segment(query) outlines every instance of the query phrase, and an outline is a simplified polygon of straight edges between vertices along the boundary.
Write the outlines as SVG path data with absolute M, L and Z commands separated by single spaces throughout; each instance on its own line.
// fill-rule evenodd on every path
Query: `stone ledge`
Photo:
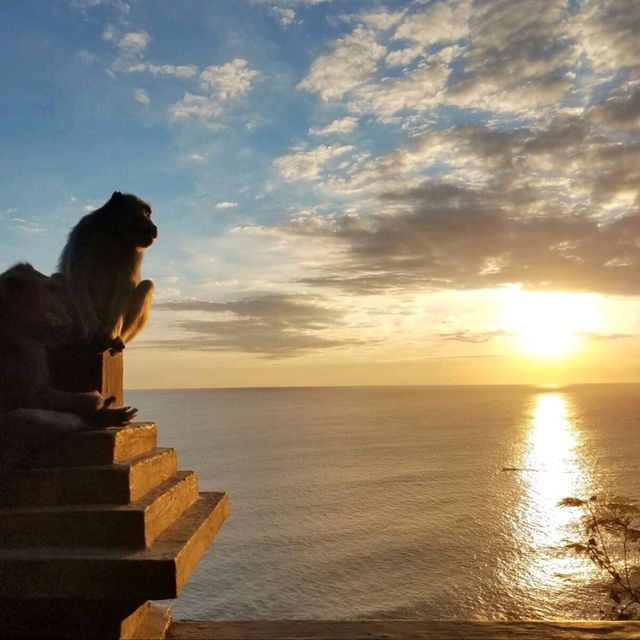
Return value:
M 603 640 L 638 640 L 640 636 L 640 622 L 572 621 L 513 621 L 505 622 L 453 620 L 449 621 L 405 620 L 364 621 L 274 620 L 253 620 L 245 621 L 176 621 L 171 624 L 166 640 L 264 640 Z
M 151 490 L 177 473 L 177 457 L 174 449 L 157 448 L 132 459 L 124 464 L 113 464 L 101 466 L 69 467 L 55 467 L 20 470 L 4 483 L 0 495 L 0 504 L 4 506 L 34 506 L 78 504 L 126 504 L 138 500 Z
M 183 471 L 148 493 L 139 501 L 125 505 L 104 505 L 100 504 L 22 507 L 0 507 L 0 547 L 90 546 L 146 548 L 185 511 L 194 503 L 198 496 L 197 476 L 191 471 Z
M 129 600 L 166 599 L 177 597 L 190 575 L 228 515 L 228 501 L 225 493 L 203 493 L 187 511 L 157 539 L 152 547 L 142 550 L 128 552 L 123 550 L 98 548 L 52 547 L 29 549 L 0 549 L 0 598 L 46 599 L 54 597 L 58 598 L 117 599 L 125 593 Z
M 123 462 L 139 456 L 156 448 L 157 444 L 157 425 L 153 422 L 133 423 L 126 427 L 87 431 L 70 434 L 49 451 L 40 455 L 31 463 L 29 467 L 88 466 L 97 466 Z

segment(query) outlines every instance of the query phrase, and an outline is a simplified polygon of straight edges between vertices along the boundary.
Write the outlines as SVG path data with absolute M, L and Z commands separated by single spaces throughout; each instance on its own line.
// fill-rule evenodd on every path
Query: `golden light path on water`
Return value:
M 521 505 L 513 533 L 526 551 L 521 558 L 522 564 L 517 578 L 522 589 L 530 591 L 532 604 L 538 601 L 542 609 L 554 595 L 567 587 L 567 581 L 585 585 L 593 576 L 593 570 L 586 561 L 561 551 L 567 541 L 575 538 L 576 511 L 559 507 L 558 502 L 568 496 L 584 497 L 590 484 L 589 469 L 581 454 L 581 434 L 574 421 L 569 398 L 561 392 L 546 392 L 533 397 L 529 420 L 524 429 L 521 454 L 522 466 Z

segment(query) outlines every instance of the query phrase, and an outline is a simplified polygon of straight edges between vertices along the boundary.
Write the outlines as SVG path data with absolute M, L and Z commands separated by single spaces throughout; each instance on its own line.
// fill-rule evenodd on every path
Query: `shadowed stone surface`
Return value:
M 41 638 L 48 639 L 61 638 L 85 638 L 95 640 L 114 638 L 133 640 L 144 640 L 163 638 L 170 622 L 170 608 L 156 605 L 148 601 L 141 604 L 132 602 L 115 600 L 105 600 L 89 602 L 85 600 L 54 600 L 31 602 L 9 599 L 0 601 L 0 614 L 2 618 L 0 637 L 22 638 L 26 639 Z M 37 637 L 34 633 L 33 620 L 38 620 Z

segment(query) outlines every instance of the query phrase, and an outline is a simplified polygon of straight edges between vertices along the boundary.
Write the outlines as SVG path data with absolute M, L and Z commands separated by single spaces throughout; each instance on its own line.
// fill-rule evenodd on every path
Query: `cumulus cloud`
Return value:
M 228 63 L 218 66 L 209 66 L 201 73 L 200 78 L 202 87 L 216 93 L 221 100 L 231 100 L 246 94 L 250 90 L 255 79 L 259 76 L 259 72 L 253 69 L 249 68 L 247 60 L 236 58 Z
M 235 208 L 238 206 L 238 203 L 234 201 L 222 201 L 215 204 L 215 208 L 221 210 Z
M 221 119 L 231 106 L 251 90 L 260 74 L 257 70 L 249 68 L 247 60 L 236 58 L 223 65 L 215 66 L 209 66 L 199 74 L 200 87 L 208 93 L 205 95 L 186 92 L 181 100 L 170 106 L 169 111 L 170 117 L 173 121 L 195 119 L 210 127 L 214 128 L 222 126 Z
M 327 307 L 319 297 L 281 294 L 270 294 L 229 302 L 218 302 L 195 300 L 183 300 L 166 302 L 156 305 L 156 309 L 181 313 L 176 325 L 187 334 L 183 339 L 159 342 L 155 346 L 176 349 L 189 349 L 223 351 L 239 351 L 263 356 L 269 358 L 283 358 L 301 355 L 308 352 L 347 345 L 353 342 L 329 336 L 328 331 L 342 325 L 342 314 L 337 310 Z M 184 317 L 190 314 L 198 317 Z

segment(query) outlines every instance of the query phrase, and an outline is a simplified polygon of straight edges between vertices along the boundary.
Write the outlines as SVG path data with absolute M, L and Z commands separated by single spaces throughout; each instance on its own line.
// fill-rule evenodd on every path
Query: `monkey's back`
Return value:
M 140 281 L 140 266 L 142 258 L 142 251 L 134 247 L 112 230 L 107 209 L 103 208 L 83 217 L 72 230 L 59 259 L 59 269 L 67 278 L 75 271 L 80 269 L 84 271 L 91 298 L 98 318 L 105 323 L 109 313 L 111 302 L 117 294 L 125 293 L 127 289 L 133 290 Z

